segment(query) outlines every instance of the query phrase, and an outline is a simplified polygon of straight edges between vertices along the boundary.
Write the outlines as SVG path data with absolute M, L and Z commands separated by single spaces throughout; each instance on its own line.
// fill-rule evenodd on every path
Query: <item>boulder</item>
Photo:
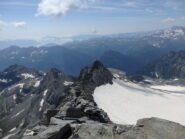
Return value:
M 51 117 L 54 117 L 59 111 L 60 110 L 53 109 L 51 110 L 47 110 L 44 114 L 44 119 L 40 122 L 43 124 L 48 125 L 50 122 Z
M 84 123 L 80 125 L 71 125 L 76 129 L 70 139 L 185 139 L 185 127 L 179 124 L 165 120 L 156 118 L 149 118 L 147 119 L 143 119 L 138 121 L 136 125 L 136 126 L 110 124 L 94 123 Z

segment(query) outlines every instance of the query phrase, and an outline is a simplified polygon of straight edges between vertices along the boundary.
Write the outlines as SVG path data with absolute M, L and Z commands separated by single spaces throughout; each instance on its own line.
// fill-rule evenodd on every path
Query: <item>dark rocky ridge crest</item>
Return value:
M 93 67 L 87 67 L 83 68 L 79 77 L 79 81 L 78 81 L 72 86 L 70 90 L 70 94 L 65 98 L 60 106 L 60 110 L 56 117 L 64 119 L 77 119 L 85 117 L 92 120 L 104 122 L 106 123 L 110 121 L 107 115 L 103 110 L 99 109 L 94 101 L 93 96 L 93 92 L 96 87 L 104 84 L 111 83 L 112 83 L 113 76 L 112 75 L 109 70 L 105 68 L 101 62 L 97 61 L 96 60 L 92 66 Z
M 92 67 L 86 67 L 80 72 L 79 81 L 83 90 L 83 92 L 85 92 L 84 96 L 85 95 L 86 95 L 90 94 L 90 98 L 92 99 L 91 97 L 93 92 L 95 88 L 104 84 L 110 83 L 111 85 L 112 83 L 113 76 L 112 74 L 108 69 L 104 67 L 104 66 L 101 62 L 97 61 L 95 61 Z
M 113 77 L 109 70 L 105 68 L 103 64 L 99 61 L 95 61 L 92 67 L 85 67 L 85 68 L 81 70 L 79 78 L 80 81 L 84 82 L 89 81 L 87 82 L 92 82 L 96 83 L 97 86 L 107 83 L 111 83 L 112 85 L 112 79 Z

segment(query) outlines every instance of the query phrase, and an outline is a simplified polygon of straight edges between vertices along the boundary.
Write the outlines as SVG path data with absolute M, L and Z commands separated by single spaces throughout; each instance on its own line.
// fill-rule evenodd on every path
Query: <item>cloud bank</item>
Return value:
M 28 24 L 24 21 L 16 22 L 7 22 L 0 20 L 0 27 L 4 26 L 7 27 L 12 27 L 19 28 L 24 27 Z
M 23 21 L 19 22 L 13 22 L 12 25 L 17 28 L 21 27 L 25 27 L 27 23 Z
M 78 0 L 42 0 L 40 4 L 39 2 L 38 9 L 38 11 L 36 15 L 40 15 L 53 16 L 61 16 L 65 15 L 69 12 L 71 12 L 71 11 L 80 9 L 85 8 L 86 1 Z

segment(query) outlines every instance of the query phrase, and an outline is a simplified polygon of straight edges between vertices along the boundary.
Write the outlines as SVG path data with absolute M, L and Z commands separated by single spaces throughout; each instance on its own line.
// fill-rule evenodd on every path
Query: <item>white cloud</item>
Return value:
M 39 2 L 37 15 L 41 15 L 54 16 L 62 16 L 67 14 L 65 13 L 72 12 L 70 11 L 81 9 L 86 7 L 86 1 L 78 0 L 42 0 L 40 4 Z
M 19 22 L 14 22 L 11 24 L 15 27 L 22 27 L 26 26 L 27 23 L 23 21 Z
M 23 21 L 19 22 L 7 22 L 0 20 L 0 26 L 11 27 L 12 27 L 12 26 L 17 28 L 21 27 L 25 27 L 27 23 Z
M 174 22 L 176 20 L 173 18 L 168 17 L 168 18 L 162 20 L 162 22 L 166 23 L 169 22 Z

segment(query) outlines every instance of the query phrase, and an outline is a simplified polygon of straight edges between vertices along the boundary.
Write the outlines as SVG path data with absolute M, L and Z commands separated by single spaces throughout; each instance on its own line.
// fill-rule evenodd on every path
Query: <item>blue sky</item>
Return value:
M 185 26 L 185 0 L 28 0 L 30 1 L 22 0 L 0 0 L 0 40 L 11 39 L 39 39 L 46 36 L 66 37 L 71 36 L 82 34 L 92 34 L 95 32 L 98 34 L 112 34 L 117 33 L 132 32 L 152 30 L 156 29 L 165 28 L 177 25 Z

